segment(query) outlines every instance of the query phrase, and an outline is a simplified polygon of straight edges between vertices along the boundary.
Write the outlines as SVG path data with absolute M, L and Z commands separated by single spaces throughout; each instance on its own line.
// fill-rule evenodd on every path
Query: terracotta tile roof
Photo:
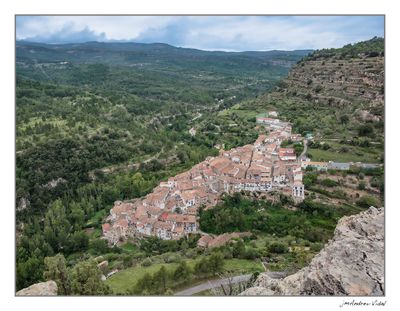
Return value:
M 233 233 L 226 233 L 218 236 L 208 242 L 208 247 L 218 247 L 224 245 L 230 241 L 231 239 L 236 238 L 249 236 L 252 234 L 249 232 L 235 232 Z
M 188 190 L 193 189 L 193 184 L 192 182 L 188 180 L 189 181 L 185 181 L 181 180 L 183 181 L 178 181 L 177 186 L 177 188 L 181 190 L 181 191 L 184 190 Z
M 184 200 L 185 201 L 191 200 L 193 199 L 197 199 L 195 198 L 196 196 L 196 192 L 197 194 L 196 190 L 185 190 L 187 191 L 182 191 L 181 196 Z
M 147 208 L 147 211 L 151 214 L 149 215 L 157 216 L 162 213 L 162 210 L 161 209 L 156 207 L 151 206 Z
M 171 198 L 167 200 L 165 204 L 165 209 L 167 210 L 175 208 L 177 205 L 177 201 L 175 199 Z
M 158 219 L 162 221 L 165 221 L 168 217 L 168 213 L 165 212 L 161 214 Z
M 199 210 L 195 207 L 190 207 L 186 209 L 186 213 L 189 215 L 197 215 L 197 210 Z
M 184 232 L 184 228 L 181 226 L 182 227 L 175 226 L 172 230 L 173 233 L 182 234 Z
M 114 226 L 118 227 L 127 228 L 128 226 L 128 221 L 125 219 L 120 219 L 116 221 L 114 225 Z
M 147 208 L 145 206 L 141 205 L 139 205 L 136 210 L 134 215 L 136 219 L 138 219 L 144 216 L 148 217 L 147 216 Z
M 170 231 L 172 230 L 173 226 L 171 223 L 169 223 L 162 221 L 156 221 L 153 226 L 154 231 L 155 230 L 158 229 L 162 229 Z
M 169 221 L 179 223 L 196 223 L 196 216 L 192 215 L 183 214 L 169 213 L 165 220 L 165 221 Z
M 203 236 L 198 240 L 197 245 L 203 247 L 207 247 L 209 242 L 214 239 L 213 238 L 212 236 L 207 236 L 205 235 Z
M 116 201 L 114 204 L 113 209 L 112 207 L 112 212 L 116 214 L 121 214 L 119 213 L 127 212 L 135 208 L 133 203 L 127 203 L 119 201 Z
M 227 166 L 230 165 L 231 161 L 228 159 L 223 157 L 219 157 L 210 162 L 211 167 L 212 167 L 218 170 L 221 170 Z
M 109 231 L 111 227 L 112 226 L 108 223 L 104 223 L 103 225 L 102 223 L 102 229 L 103 233 L 105 233 Z

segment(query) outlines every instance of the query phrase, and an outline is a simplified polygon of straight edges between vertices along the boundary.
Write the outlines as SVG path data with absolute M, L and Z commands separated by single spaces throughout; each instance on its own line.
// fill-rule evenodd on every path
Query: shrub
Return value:
M 338 183 L 335 181 L 331 179 L 327 179 L 329 178 L 322 180 L 321 183 L 323 186 L 328 187 L 333 187 L 338 186 Z
M 377 200 L 374 198 L 370 196 L 362 196 L 356 203 L 357 205 L 364 208 L 367 208 L 371 206 L 375 206 L 375 208 L 378 204 Z
M 247 259 L 255 259 L 260 257 L 260 254 L 258 250 L 252 247 L 250 247 L 246 249 L 245 256 L 243 256 Z
M 147 258 L 140 264 L 144 267 L 148 267 L 152 265 L 152 260 L 149 258 Z
M 358 185 L 358 189 L 361 190 L 365 190 L 366 186 L 366 183 L 363 181 L 361 181 Z
M 321 85 L 317 85 L 314 90 L 315 90 L 316 93 L 320 93 L 318 92 L 322 91 L 323 87 Z
M 374 135 L 374 130 L 372 126 L 373 125 L 367 124 L 363 124 L 358 128 L 358 132 L 359 136 L 364 136 L 373 137 Z
M 286 253 L 288 251 L 288 247 L 282 243 L 276 242 L 275 242 L 270 245 L 269 245 L 268 249 L 270 252 L 279 254 Z

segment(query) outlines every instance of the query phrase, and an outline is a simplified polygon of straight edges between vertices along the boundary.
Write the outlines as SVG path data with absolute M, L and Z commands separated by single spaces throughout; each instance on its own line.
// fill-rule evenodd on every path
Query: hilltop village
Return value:
M 110 244 L 115 244 L 129 237 L 138 236 L 156 236 L 161 239 L 178 239 L 188 234 L 197 232 L 199 228 L 196 217 L 198 209 L 202 206 L 207 209 L 215 206 L 222 194 L 226 193 L 230 194 L 243 191 L 258 192 L 265 192 L 276 190 L 292 196 L 295 202 L 301 202 L 304 198 L 304 186 L 302 182 L 303 176 L 300 163 L 297 158 L 293 148 L 280 148 L 283 140 L 302 141 L 302 136 L 297 134 L 293 135 L 291 124 L 269 116 L 277 116 L 276 112 L 271 112 L 268 117 L 257 117 L 257 123 L 266 127 L 267 133 L 260 135 L 253 145 L 247 145 L 235 148 L 228 151 L 220 150 L 219 156 L 206 158 L 206 160 L 194 166 L 190 170 L 170 178 L 165 182 L 161 182 L 153 191 L 144 198 L 121 202 L 115 202 L 106 223 L 102 226 L 104 238 L 108 240 Z

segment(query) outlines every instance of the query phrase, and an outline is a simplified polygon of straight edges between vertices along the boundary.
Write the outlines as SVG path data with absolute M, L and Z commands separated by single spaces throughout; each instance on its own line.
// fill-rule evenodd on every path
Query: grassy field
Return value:
M 225 116 L 236 114 L 237 116 L 245 118 L 250 118 L 255 117 L 260 113 L 256 110 L 254 110 L 243 108 L 240 104 L 236 104 L 228 109 L 221 110 L 218 114 L 220 117 Z
M 153 274 L 159 270 L 164 265 L 168 272 L 173 272 L 179 264 L 177 263 L 170 263 L 168 264 L 155 264 L 149 267 L 136 266 L 117 273 L 105 281 L 112 289 L 115 294 L 125 294 L 127 290 L 132 289 L 135 285 L 137 281 L 147 273 Z M 237 275 L 263 271 L 262 263 L 254 261 L 241 259 L 229 259 L 225 260 L 224 271 L 226 273 L 231 273 Z M 185 261 L 193 270 L 196 260 L 190 259 Z M 197 279 L 193 279 L 194 282 Z
M 376 163 L 380 163 L 380 153 L 371 152 L 372 150 L 368 152 L 358 153 L 352 152 L 342 153 L 332 150 L 326 150 L 308 148 L 307 153 L 311 155 L 313 161 L 325 161 L 348 162 L 353 162 Z

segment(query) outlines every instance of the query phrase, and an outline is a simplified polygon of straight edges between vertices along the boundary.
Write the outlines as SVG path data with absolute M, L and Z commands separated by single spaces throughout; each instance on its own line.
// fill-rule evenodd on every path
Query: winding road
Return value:
M 305 155 L 307 151 L 307 145 L 308 141 L 305 139 L 304 138 L 303 143 L 304 148 L 300 156 L 299 157 L 300 160 L 304 155 L 305 157 Z
M 200 292 L 214 288 L 219 287 L 222 285 L 226 285 L 230 283 L 235 284 L 248 281 L 250 279 L 251 275 L 252 274 L 248 274 L 244 275 L 241 275 L 228 278 L 222 279 L 211 280 L 195 286 L 186 289 L 175 293 L 174 295 L 177 296 L 190 296 Z M 280 272 L 267 272 L 270 277 L 273 278 L 278 279 L 284 277 L 284 275 Z

